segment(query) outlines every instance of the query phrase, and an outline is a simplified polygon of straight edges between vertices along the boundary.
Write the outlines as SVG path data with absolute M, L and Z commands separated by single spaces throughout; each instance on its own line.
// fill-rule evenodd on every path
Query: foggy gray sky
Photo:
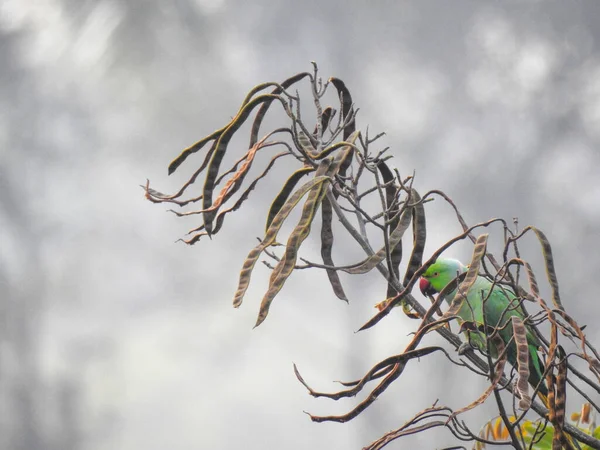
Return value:
M 167 179 L 167 165 L 182 149 L 227 123 L 250 87 L 311 69 L 310 60 L 318 61 L 322 77 L 337 76 L 346 82 L 359 109 L 358 127 L 387 133 L 384 144 L 391 146 L 395 165 L 404 176 L 416 171 L 415 186 L 420 192 L 440 188 L 453 198 L 470 224 L 496 216 L 540 227 L 552 241 L 564 303 L 578 321 L 589 324 L 588 337 L 597 342 L 594 279 L 600 265 L 600 52 L 600 4 L 596 1 L 494 1 L 438 0 L 365 2 L 184 0 L 165 2 L 133 0 L 1 0 L 0 5 L 0 430 L 1 449 L 106 449 L 361 448 L 437 400 L 456 409 L 475 399 L 485 389 L 485 380 L 459 370 L 438 354 L 410 364 L 402 376 L 369 410 L 348 424 L 313 424 L 302 411 L 326 415 L 344 413 L 363 397 L 337 402 L 311 398 L 293 376 L 292 362 L 296 362 L 308 383 L 323 391 L 339 387 L 331 381 L 360 378 L 378 360 L 401 351 L 416 326 L 398 311 L 367 332 L 354 333 L 374 312 L 373 305 L 383 299 L 385 288 L 378 274 L 344 279 L 350 305 L 334 298 L 322 272 L 295 273 L 274 303 L 266 323 L 252 330 L 269 271 L 259 266 L 240 310 L 230 307 L 242 261 L 260 235 L 277 180 L 268 181 L 256 190 L 253 205 L 214 238 L 190 247 L 173 242 L 198 224 L 197 218 L 181 219 L 144 200 L 140 186 L 148 177 L 156 188 L 167 193 L 183 182 L 193 163 Z M 460 230 L 450 208 L 438 202 L 428 206 L 429 254 Z M 459 444 L 448 431 L 440 430 L 397 442 L 388 448 L 437 448 Z M 337 239 L 336 255 L 357 255 L 354 244 Z M 531 237 L 527 256 L 541 271 L 539 248 Z M 465 417 L 476 431 L 486 418 L 481 413 Z M 450 253 L 466 260 L 472 249 L 465 243 Z M 307 254 L 318 252 L 315 241 L 306 241 Z

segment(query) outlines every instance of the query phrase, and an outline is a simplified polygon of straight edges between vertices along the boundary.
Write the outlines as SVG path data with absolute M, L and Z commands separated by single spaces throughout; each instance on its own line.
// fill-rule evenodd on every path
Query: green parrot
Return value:
M 501 328 L 508 322 L 507 326 L 499 330 L 499 335 L 505 343 L 509 342 L 513 335 L 511 316 L 525 317 L 514 293 L 504 286 L 496 285 L 492 288 L 492 282 L 482 276 L 478 276 L 476 280 L 468 292 L 466 298 L 458 312 L 460 323 L 464 321 L 473 322 L 483 325 L 484 321 L 484 314 L 487 326 Z M 432 295 L 439 292 L 455 278 L 468 270 L 459 260 L 440 258 L 425 271 L 420 281 L 420 291 L 427 296 Z M 539 342 L 533 333 L 528 329 L 526 335 L 529 346 L 529 384 L 535 388 L 539 387 L 539 394 L 546 405 L 548 392 L 546 385 L 542 382 L 544 370 L 543 364 L 538 354 Z M 476 331 L 467 331 L 469 340 L 476 348 L 486 349 L 485 335 Z M 513 367 L 517 367 L 517 352 L 516 345 L 513 338 L 506 352 L 507 360 Z M 456 289 L 444 297 L 447 302 L 451 303 L 457 291 Z M 498 357 L 496 348 L 490 348 L 491 357 Z M 487 299 L 483 308 L 483 299 Z M 510 309 L 504 312 L 509 307 Z

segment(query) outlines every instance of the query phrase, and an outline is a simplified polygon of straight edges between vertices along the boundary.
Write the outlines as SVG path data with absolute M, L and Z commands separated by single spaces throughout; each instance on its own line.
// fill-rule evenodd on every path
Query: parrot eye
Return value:
M 436 277 L 440 274 L 438 272 L 434 272 L 433 275 L 435 277 Z

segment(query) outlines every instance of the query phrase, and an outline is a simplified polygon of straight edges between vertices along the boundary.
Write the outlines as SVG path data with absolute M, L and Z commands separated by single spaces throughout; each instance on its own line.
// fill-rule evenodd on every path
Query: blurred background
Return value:
M 145 200 L 140 186 L 149 178 L 155 188 L 168 193 L 183 182 L 194 163 L 167 179 L 167 165 L 181 150 L 230 120 L 249 88 L 264 81 L 280 81 L 319 62 L 322 77 L 337 76 L 346 82 L 359 109 L 358 128 L 387 133 L 380 144 L 391 146 L 395 165 L 404 176 L 416 172 L 415 186 L 420 192 L 440 188 L 453 198 L 470 224 L 498 216 L 544 229 L 552 243 L 565 306 L 580 323 L 594 325 L 599 312 L 594 284 L 600 264 L 600 2 L 532 0 L 494 2 L 433 0 L 377 2 L 185 0 L 169 2 L 130 0 L 1 0 L 0 9 L 0 448 L 10 450 L 261 448 L 361 448 L 437 400 L 456 409 L 472 401 L 484 390 L 486 381 L 456 367 L 437 354 L 410 363 L 402 377 L 367 411 L 348 424 L 313 424 L 302 411 L 325 415 L 345 413 L 363 397 L 336 402 L 311 398 L 292 373 L 294 361 L 309 384 L 322 391 L 340 388 L 332 380 L 356 380 L 381 358 L 400 352 L 417 325 L 397 311 L 368 332 L 354 333 L 375 311 L 372 306 L 384 298 L 386 288 L 378 274 L 343 279 L 351 304 L 335 299 L 322 272 L 296 272 L 274 303 L 267 322 L 252 330 L 270 271 L 258 266 L 244 303 L 238 311 L 230 306 L 242 261 L 262 232 L 264 216 L 280 180 L 265 181 L 239 216 L 214 238 L 190 247 L 174 241 L 199 224 L 197 218 L 180 219 Z M 428 205 L 429 253 L 461 230 L 450 208 L 438 201 Z M 441 448 L 459 443 L 442 428 L 393 443 L 389 448 Z M 350 263 L 361 257 L 354 242 L 337 237 L 335 260 Z M 475 431 L 495 412 L 492 403 L 465 418 Z M 523 248 L 543 277 L 539 247 L 531 236 Z M 472 248 L 465 242 L 446 254 L 467 260 Z M 317 240 L 307 240 L 306 254 L 318 254 Z M 587 337 L 598 343 L 599 330 L 590 325 Z M 437 336 L 428 336 L 426 344 L 439 343 Z

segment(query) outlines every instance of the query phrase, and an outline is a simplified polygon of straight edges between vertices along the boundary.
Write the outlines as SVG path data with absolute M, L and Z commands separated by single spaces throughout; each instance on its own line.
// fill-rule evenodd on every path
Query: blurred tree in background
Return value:
M 13 148 L 25 145 L 29 148 L 23 152 L 12 152 L 9 157 L 10 165 L 0 165 L 0 226 L 3 230 L 3 257 L 0 263 L 1 298 L 0 303 L 0 412 L 0 449 L 80 449 L 79 386 L 77 380 L 65 377 L 51 384 L 45 382 L 40 375 L 40 331 L 43 325 L 45 279 L 35 276 L 41 273 L 40 246 L 43 234 L 36 225 L 29 200 L 23 199 L 23 173 L 27 173 L 32 159 L 38 158 L 45 163 L 51 163 L 51 148 L 40 149 L 34 135 L 43 128 L 43 123 L 28 116 L 28 110 L 36 108 L 34 95 L 23 95 L 24 91 L 31 94 L 37 89 L 35 82 L 15 62 L 10 37 L 5 37 L 4 45 L 0 45 L 0 57 L 4 62 L 3 81 L 0 85 L 0 109 L 13 112 L 3 116 L 5 128 L 19 131 L 12 134 L 2 145 Z M 14 255 L 10 261 L 5 258 L 10 254 Z

